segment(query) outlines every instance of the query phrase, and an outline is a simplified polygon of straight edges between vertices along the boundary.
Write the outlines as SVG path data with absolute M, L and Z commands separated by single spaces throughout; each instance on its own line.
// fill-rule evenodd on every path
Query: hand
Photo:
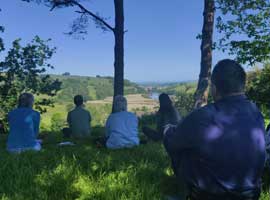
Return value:
M 166 132 L 171 128 L 175 128 L 176 126 L 177 125 L 167 124 L 162 128 L 164 128 L 163 133 L 163 135 L 166 135 Z

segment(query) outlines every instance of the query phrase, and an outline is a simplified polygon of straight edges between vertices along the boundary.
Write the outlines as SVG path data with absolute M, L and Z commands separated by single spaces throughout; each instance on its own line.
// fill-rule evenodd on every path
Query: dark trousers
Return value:
M 64 128 L 62 129 L 63 137 L 66 138 L 70 138 L 71 136 L 71 129 L 69 128 Z
M 181 163 L 179 154 L 177 154 L 171 150 L 169 146 L 166 142 L 166 140 L 164 140 L 164 146 L 166 150 L 166 151 L 169 156 L 171 160 L 171 166 L 176 177 L 177 178 L 179 197 L 181 197 L 181 199 L 187 199 L 188 195 L 189 195 L 189 191 L 185 181 L 182 173 L 182 168 L 180 163 L 180 161 Z
M 163 133 L 161 133 L 155 130 L 148 127 L 143 127 L 142 130 L 145 135 L 150 139 L 154 141 L 162 141 L 163 139 Z
M 191 188 L 190 198 L 188 199 L 193 200 L 258 200 L 260 195 L 260 192 L 254 191 L 255 192 L 251 192 L 251 194 L 247 196 L 240 193 L 229 193 L 229 192 L 226 194 L 210 194 L 206 192 L 195 190 L 197 189 Z

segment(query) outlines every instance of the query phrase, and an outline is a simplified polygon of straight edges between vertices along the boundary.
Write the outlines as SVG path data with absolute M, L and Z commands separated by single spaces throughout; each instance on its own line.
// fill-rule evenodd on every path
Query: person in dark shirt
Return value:
M 69 135 L 74 138 L 87 138 L 91 136 L 91 122 L 92 118 L 90 112 L 84 108 L 84 104 L 83 96 L 79 95 L 76 95 L 74 98 L 74 103 L 76 107 L 71 111 L 68 113 L 67 120 L 69 127 L 69 129 L 63 129 L 64 135 L 65 136 L 68 134 L 64 133 L 68 130 L 71 134 Z
M 152 129 L 148 127 L 143 127 L 143 133 L 149 138 L 155 141 L 160 141 L 163 139 L 163 135 L 164 127 L 169 124 L 172 125 L 176 126 L 179 122 L 181 119 L 181 117 L 177 109 L 173 106 L 173 102 L 172 101 L 168 95 L 164 93 L 161 93 L 159 97 L 160 108 L 156 114 L 156 122 L 157 130 Z
M 195 200 L 258 200 L 260 195 L 261 181 L 265 160 L 265 133 L 264 120 L 262 114 L 254 104 L 248 100 L 244 93 L 246 78 L 246 74 L 243 68 L 237 62 L 227 59 L 219 62 L 215 67 L 213 71 L 211 81 L 212 81 L 211 90 L 215 103 L 206 106 L 194 111 L 179 124 L 176 129 L 170 127 L 164 131 L 164 144 L 166 149 L 172 160 L 173 168 L 177 177 L 179 172 L 189 189 L 190 199 Z

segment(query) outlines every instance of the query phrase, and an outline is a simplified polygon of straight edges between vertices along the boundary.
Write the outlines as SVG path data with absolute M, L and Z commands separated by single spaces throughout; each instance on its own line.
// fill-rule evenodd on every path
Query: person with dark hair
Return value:
M 162 141 L 163 137 L 163 133 L 165 126 L 169 124 L 170 125 L 175 126 L 180 122 L 181 118 L 180 114 L 179 113 L 175 107 L 174 107 L 172 102 L 170 98 L 167 94 L 163 93 L 159 95 L 159 99 L 160 107 L 156 115 L 156 122 L 157 130 L 152 129 L 148 127 L 143 127 L 143 132 L 148 138 L 153 140 L 156 141 Z
M 10 152 L 19 153 L 23 151 L 29 150 L 33 150 L 37 151 L 41 150 L 41 146 L 39 141 L 37 138 L 39 132 L 40 118 L 40 113 L 34 110 L 33 111 L 34 97 L 31 93 L 24 93 L 19 96 L 18 108 L 15 109 L 8 114 L 8 120 L 10 128 L 7 144 L 7 150 Z
M 138 131 L 138 120 L 136 116 L 132 113 L 127 111 L 127 102 L 126 98 L 120 95 L 114 97 L 114 108 L 115 112 L 111 114 L 108 118 L 106 122 L 106 130 L 104 144 L 105 142 L 106 147 L 111 149 L 130 148 L 139 145 L 140 141 L 139 142 Z
M 263 172 L 265 160 L 265 130 L 263 117 L 256 105 L 249 101 L 245 95 L 245 90 L 246 74 L 241 65 L 232 60 L 227 59 L 218 62 L 213 71 L 212 76 L 211 92 L 215 102 L 194 111 L 189 115 L 175 128 L 169 128 L 164 131 L 164 144 L 167 151 L 172 160 L 173 169 L 177 177 L 179 174 L 184 180 L 189 190 L 190 199 L 195 200 L 258 200 L 260 195 L 261 185 L 261 177 Z
M 63 129 L 64 135 L 65 136 L 69 136 L 69 135 L 75 138 L 81 138 L 90 137 L 91 133 L 91 116 L 90 112 L 85 109 L 84 108 L 83 101 L 84 103 L 83 97 L 80 95 L 76 95 L 74 98 L 74 103 L 76 107 L 71 111 L 69 112 L 67 117 L 67 121 L 69 125 L 69 129 Z

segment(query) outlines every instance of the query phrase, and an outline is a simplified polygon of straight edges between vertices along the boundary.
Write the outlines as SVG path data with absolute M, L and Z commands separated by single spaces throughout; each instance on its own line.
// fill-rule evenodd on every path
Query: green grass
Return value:
M 76 141 L 77 145 L 73 147 L 57 147 L 56 143 L 61 141 L 60 135 L 54 134 L 50 134 L 44 141 L 44 149 L 40 152 L 28 152 L 17 155 L 8 154 L 5 150 L 5 137 L 1 136 L 0 149 L 0 199 L 23 200 L 33 200 L 40 199 L 57 200 L 68 199 L 111 200 L 147 200 L 164 199 L 165 195 L 176 193 L 176 183 L 170 168 L 170 163 L 162 145 L 157 143 L 152 143 L 131 149 L 117 150 L 108 150 L 104 148 L 98 148 L 90 141 Z M 102 133 L 103 129 L 94 129 L 94 135 L 98 135 Z M 263 193 L 261 200 L 269 200 L 269 194 Z

